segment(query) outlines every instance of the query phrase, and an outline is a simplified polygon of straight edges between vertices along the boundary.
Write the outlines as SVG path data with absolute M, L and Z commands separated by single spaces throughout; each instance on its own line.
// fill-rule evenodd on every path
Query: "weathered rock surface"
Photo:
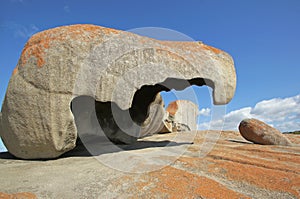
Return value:
M 156 94 L 162 90 L 183 89 L 192 84 L 201 86 L 208 85 L 214 89 L 213 96 L 214 104 L 227 104 L 231 99 L 235 91 L 236 81 L 236 76 L 232 58 L 227 53 L 199 42 L 181 42 L 159 41 L 122 31 L 91 25 L 71 25 L 47 30 L 36 34 L 31 37 L 25 46 L 17 66 L 14 71 L 9 83 L 1 111 L 2 115 L 0 126 L 0 134 L 7 149 L 11 153 L 20 158 L 28 159 L 57 157 L 75 147 L 77 136 L 86 133 L 78 131 L 74 116 L 71 110 L 72 100 L 78 97 L 90 96 L 103 105 L 99 107 L 106 109 L 110 105 L 118 114 L 122 109 L 136 121 L 130 121 L 127 117 L 123 126 L 108 134 L 114 136 L 109 138 L 125 142 L 132 139 L 118 140 L 125 136 L 124 131 L 131 137 L 137 137 L 146 120 L 149 124 L 148 114 L 149 106 L 155 98 Z M 110 124 L 123 123 L 124 117 L 114 118 L 108 118 L 109 113 L 103 113 Z
M 19 193 L 9 194 L 0 192 L 0 199 L 37 199 L 36 195 L 31 193 L 23 192 L 25 193 Z
M 291 146 L 292 144 L 288 138 L 278 130 L 257 119 L 246 119 L 240 122 L 239 128 L 240 134 L 247 140 L 257 144 L 270 145 L 276 145 Z
M 188 131 L 193 131 L 197 129 L 197 117 L 199 113 L 198 106 L 192 102 L 187 100 L 177 100 L 175 101 L 170 103 L 166 109 L 167 115 L 167 121 L 171 121 L 172 125 L 173 132 Z
M 154 134 L 159 132 L 163 129 L 165 125 L 163 121 L 164 121 L 165 115 L 164 103 L 162 98 L 160 94 L 157 94 L 155 98 L 151 104 L 149 105 L 148 116 L 146 120 L 142 122 L 141 130 L 140 133 L 139 137 L 142 137 Z
M 220 138 L 215 141 L 219 134 L 217 131 L 198 131 L 200 132 L 159 134 L 144 138 L 131 146 L 125 146 L 125 151 L 118 151 L 108 150 L 91 157 L 87 152 L 76 150 L 59 159 L 44 161 L 12 160 L 9 155 L 5 153 L 0 154 L 0 171 L 1 181 L 0 192 L 6 193 L 29 192 L 34 194 L 39 198 L 79 198 L 198 198 L 258 198 L 286 198 L 300 198 L 300 147 L 269 145 L 261 145 L 253 144 L 243 139 L 238 132 L 221 132 Z M 296 135 L 286 135 L 294 143 L 300 143 L 300 137 Z

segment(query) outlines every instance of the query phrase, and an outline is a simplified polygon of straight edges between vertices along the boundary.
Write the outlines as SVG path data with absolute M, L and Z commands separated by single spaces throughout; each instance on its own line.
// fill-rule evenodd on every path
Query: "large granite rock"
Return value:
M 78 199 L 119 198 L 215 198 L 219 199 L 230 198 L 256 198 L 271 199 L 278 198 L 291 199 L 300 197 L 300 147 L 285 147 L 273 145 L 263 145 L 252 144 L 243 139 L 238 132 L 221 132 L 217 143 L 210 143 L 209 137 L 220 132 L 212 131 L 200 131 L 196 133 L 179 133 L 157 134 L 140 140 L 123 151 L 107 151 L 96 156 L 91 156 L 87 153 L 71 151 L 65 157 L 54 160 L 42 161 L 20 160 L 11 159 L 6 153 L 0 154 L 0 171 L 1 181 L 0 191 L 5 193 L 30 192 L 39 198 L 46 199 L 59 198 L 70 199 L 74 198 Z M 286 135 L 295 143 L 300 143 L 300 135 Z M 204 157 L 199 155 L 206 150 L 205 145 L 213 146 Z M 110 158 L 111 165 L 104 161 Z M 169 143 L 164 140 L 174 140 Z M 179 155 L 176 151 L 182 151 Z M 150 157 L 150 153 L 156 154 Z
M 75 147 L 77 136 L 84 136 L 87 132 L 80 132 L 71 109 L 73 99 L 88 96 L 94 99 L 96 106 L 107 110 L 110 105 L 112 112 L 97 114 L 97 117 L 103 118 L 107 121 L 98 121 L 114 126 L 114 123 L 118 124 L 118 128 L 107 128 L 114 131 L 105 134 L 112 135 L 109 139 L 119 142 L 132 142 L 140 136 L 145 120 L 149 125 L 149 106 L 161 90 L 183 89 L 191 85 L 207 85 L 213 88 L 213 100 L 215 104 L 227 104 L 234 95 L 236 84 L 236 76 L 232 58 L 227 53 L 199 42 L 182 42 L 160 41 L 126 32 L 92 25 L 73 25 L 55 28 L 38 33 L 32 36 L 24 47 L 21 56 L 10 80 L 2 108 L 2 117 L 0 127 L 0 134 L 9 152 L 18 157 L 28 159 L 57 157 Z M 104 136 L 106 127 L 103 128 L 100 136 Z M 116 117 L 120 112 L 123 117 Z M 100 109 L 94 112 L 101 113 Z M 113 114 L 113 118 L 108 116 Z
M 287 138 L 278 130 L 259 120 L 255 119 L 245 119 L 240 123 L 239 128 L 240 134 L 247 140 L 257 144 L 270 145 L 276 145 L 291 146 L 292 144 L 288 138 Z

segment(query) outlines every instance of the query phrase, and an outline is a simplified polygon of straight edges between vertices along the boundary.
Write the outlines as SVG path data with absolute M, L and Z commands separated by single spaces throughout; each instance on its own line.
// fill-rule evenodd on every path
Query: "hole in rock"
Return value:
M 117 144 L 130 144 L 135 142 L 140 135 L 141 126 L 146 122 L 149 115 L 149 106 L 154 102 L 160 104 L 162 103 L 162 98 L 158 98 L 156 95 L 162 91 L 170 91 L 171 89 L 182 90 L 192 85 L 201 86 L 206 85 L 214 89 L 213 81 L 201 78 L 197 78 L 189 80 L 171 78 L 167 78 L 164 82 L 153 85 L 145 85 L 135 92 L 132 102 L 132 104 L 130 108 L 126 110 L 122 110 L 115 102 L 98 102 L 93 97 L 87 96 L 79 96 L 73 99 L 71 103 L 71 109 L 74 116 L 78 134 L 78 139 L 82 139 L 84 137 L 89 135 L 96 136 L 100 135 L 105 136 L 111 141 Z
M 165 126 L 167 125 L 170 129 L 172 126 L 172 131 L 183 132 L 188 132 L 196 130 L 200 130 L 199 127 L 204 131 L 203 126 L 207 126 L 207 123 L 209 123 L 211 118 L 212 96 L 212 92 L 211 88 L 207 87 L 193 85 L 179 91 L 173 89 L 170 91 L 165 91 L 159 92 L 164 102 L 165 114 Z M 164 129 L 159 133 L 167 133 L 169 129 Z

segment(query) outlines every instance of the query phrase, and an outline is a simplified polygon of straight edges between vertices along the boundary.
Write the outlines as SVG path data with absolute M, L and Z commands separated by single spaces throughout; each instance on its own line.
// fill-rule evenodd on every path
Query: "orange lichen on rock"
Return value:
M 278 148 L 269 146 L 264 146 L 252 144 L 243 145 L 238 147 L 226 147 L 226 145 L 217 144 L 214 150 L 209 153 L 206 158 L 206 161 L 209 161 L 208 172 L 218 176 L 220 175 L 230 181 L 247 183 L 260 188 L 280 192 L 287 192 L 297 197 L 300 196 L 299 188 L 300 186 L 300 156 L 296 154 L 278 151 Z M 300 152 L 300 151 L 295 148 L 290 148 L 296 151 Z M 199 162 L 196 164 L 204 164 Z M 289 148 L 285 149 L 289 151 Z
M 41 182 L 37 180 L 41 175 L 32 175 L 30 183 L 21 183 L 32 174 L 18 175 L 22 169 L 19 165 L 21 160 L 14 160 L 0 159 L 1 175 L 8 181 L 0 188 L 14 192 L 25 189 L 34 192 L 35 187 L 39 186 L 39 196 L 43 198 L 60 198 L 61 195 L 66 194 L 67 198 L 87 198 L 95 196 L 102 198 L 215 198 L 219 199 L 228 198 L 300 198 L 300 148 L 296 146 L 288 147 L 251 144 L 242 138 L 239 132 L 225 131 L 220 133 L 220 138 L 215 142 L 209 143 L 211 150 L 207 151 L 207 155 L 200 156 L 202 150 L 207 150 L 202 144 L 208 141 L 209 135 L 218 131 L 198 131 L 197 135 L 177 133 L 155 135 L 141 139 L 141 145 L 145 141 L 146 150 L 157 150 L 157 145 L 149 146 L 149 142 L 154 143 L 159 141 L 172 140 L 177 136 L 177 144 L 186 143 L 186 137 L 193 136 L 193 143 L 189 144 L 187 150 L 179 157 L 176 153 L 176 160 L 168 165 L 157 166 L 158 161 L 169 159 L 175 160 L 170 152 L 168 156 L 158 154 L 155 158 L 149 158 L 146 162 L 138 162 L 134 164 L 133 171 L 137 168 L 143 168 L 146 172 L 120 172 L 104 166 L 99 169 L 99 165 L 97 161 L 89 157 L 71 158 L 61 159 L 59 165 L 71 165 L 71 169 L 79 169 L 84 175 L 78 177 L 74 182 L 68 185 L 68 189 L 75 191 L 61 194 L 64 190 L 59 188 L 58 183 L 52 183 L 52 193 L 49 189 L 49 182 Z M 59 181 L 68 180 L 69 175 L 64 176 L 66 172 L 61 169 L 52 170 L 50 174 L 44 165 L 23 161 L 23 164 L 29 166 L 47 177 L 52 177 L 54 172 L 60 174 L 56 176 Z M 300 137 L 293 135 L 286 135 L 293 143 L 299 143 Z M 57 162 L 50 160 L 45 163 L 53 168 Z M 92 185 L 86 189 L 80 190 L 83 183 Z M 139 154 L 146 154 L 143 148 Z M 8 197 L 2 193 L 1 198 Z M 85 166 L 82 162 L 90 163 Z M 102 183 L 106 186 L 98 186 Z
M 288 192 L 296 196 L 299 196 L 298 188 L 300 187 L 300 176 L 292 172 L 288 172 L 261 167 L 254 165 L 245 164 L 227 161 L 218 161 L 216 165 L 211 165 L 211 171 L 215 170 L 215 168 L 221 168 L 226 171 L 226 175 L 229 180 L 241 181 L 252 184 L 259 187 L 276 191 L 281 191 Z
M 160 170 L 152 172 L 146 175 L 142 176 L 141 182 L 137 182 L 133 187 L 133 191 L 140 190 L 146 190 L 148 196 L 154 197 L 175 198 L 194 198 L 198 197 L 211 198 L 231 198 L 248 198 L 246 196 L 231 190 L 219 183 L 209 178 L 193 174 L 183 170 L 168 166 Z
M 171 102 L 168 106 L 166 110 L 170 115 L 175 115 L 178 109 L 178 105 L 176 101 L 172 102 Z
M 25 46 L 22 52 L 21 59 L 21 66 L 24 66 L 30 57 L 32 56 L 36 57 L 37 61 L 37 67 L 41 67 L 46 63 L 44 58 L 46 50 L 50 47 L 52 42 L 56 41 L 63 42 L 68 39 L 79 40 L 84 42 L 88 42 L 92 39 L 97 37 L 100 32 L 103 34 L 116 34 L 121 31 L 119 31 L 112 29 L 93 25 L 84 24 L 74 25 L 59 27 L 43 31 L 36 34 L 31 37 Z
M 217 54 L 221 53 L 222 51 L 221 50 L 211 46 L 206 45 L 202 43 L 200 43 L 200 45 L 203 49 L 211 51 Z
M 43 31 L 36 34 L 31 37 L 25 46 L 22 52 L 21 59 L 21 66 L 24 66 L 27 62 L 29 58 L 33 56 L 37 59 L 36 63 L 38 67 L 42 67 L 45 63 L 45 55 L 47 50 L 53 45 L 57 45 L 57 43 L 52 43 L 56 41 L 59 42 L 65 42 L 68 40 L 78 40 L 84 42 L 91 42 L 92 40 L 96 40 L 99 42 L 101 42 L 101 38 L 99 41 L 99 35 L 119 34 L 121 31 L 109 28 L 94 25 L 82 24 L 77 25 L 63 26 Z M 162 47 L 167 46 L 170 48 L 177 48 L 181 49 L 185 51 L 193 52 L 198 51 L 202 48 L 202 49 L 209 50 L 217 54 L 221 53 L 222 51 L 216 48 L 206 45 L 202 43 L 197 42 L 175 41 L 159 41 L 154 39 L 142 37 L 139 41 L 141 43 L 146 43 L 152 40 L 162 44 Z
M 228 184 L 243 184 L 243 186 L 249 186 L 261 190 L 266 190 L 270 193 L 285 193 L 297 198 L 300 196 L 300 155 L 299 157 L 300 150 L 299 148 L 289 147 L 264 146 L 253 144 L 247 144 L 243 142 L 228 141 L 235 138 L 240 139 L 237 132 L 222 132 L 220 141 L 218 140 L 213 149 L 206 156 L 196 158 L 183 156 L 178 159 L 177 162 L 184 170 L 190 170 L 196 173 L 200 171 L 203 173 L 207 173 L 215 179 L 221 179 L 226 182 L 231 182 Z M 188 148 L 188 152 L 200 152 L 202 147 L 193 145 Z M 196 136 L 194 141 L 198 146 L 202 141 Z M 295 142 L 296 142 L 296 139 L 290 139 Z M 289 138 L 293 136 L 290 134 Z
M 45 49 L 49 48 L 49 40 L 45 39 L 44 39 L 40 36 L 44 34 L 37 34 L 37 37 L 36 35 L 31 38 L 27 43 L 24 48 L 22 52 L 21 61 L 22 64 L 20 65 L 24 66 L 29 58 L 29 57 L 33 56 L 36 57 L 38 67 L 42 67 L 43 66 L 45 62 L 44 59 Z
M 12 74 L 14 75 L 18 73 L 18 67 L 17 65 L 14 69 Z
M 4 193 L 0 192 L 0 199 L 37 199 L 37 196 L 35 194 L 26 192 L 11 194 Z
M 205 44 L 200 41 L 196 42 L 198 41 L 157 41 L 163 45 L 167 46 L 171 48 L 179 48 L 188 51 L 192 52 L 196 52 L 202 49 L 207 50 L 208 50 L 215 53 L 215 54 L 219 54 L 225 51 L 223 51 L 219 49 Z

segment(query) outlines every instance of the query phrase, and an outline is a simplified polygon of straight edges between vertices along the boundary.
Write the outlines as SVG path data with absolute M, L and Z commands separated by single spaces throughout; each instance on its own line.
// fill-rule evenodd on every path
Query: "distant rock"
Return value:
M 290 140 L 283 135 L 280 131 L 274 128 L 259 120 L 255 119 L 245 119 L 240 123 L 239 128 L 240 134 L 247 140 L 252 142 L 256 144 L 271 145 L 276 145 L 289 146 L 293 145 Z
M 192 102 L 187 100 L 177 100 L 172 102 L 168 105 L 168 106 L 166 110 L 167 114 L 167 121 L 172 124 L 172 130 L 173 132 L 192 131 L 197 129 L 197 117 L 199 113 L 198 108 L 198 106 Z

